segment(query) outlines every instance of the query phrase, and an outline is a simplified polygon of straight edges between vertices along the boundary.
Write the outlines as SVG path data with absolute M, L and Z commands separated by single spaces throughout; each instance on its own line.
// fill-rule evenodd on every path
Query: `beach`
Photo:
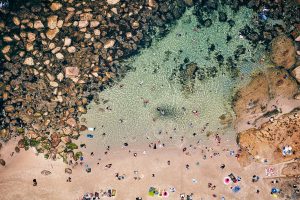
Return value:
M 0 189 L 0 200 L 30 199 L 43 200 L 92 200 L 96 199 L 141 200 L 163 199 L 178 200 L 269 200 L 273 199 L 294 200 L 300 199 L 300 128 L 300 26 L 299 3 L 293 0 L 281 2 L 264 0 L 244 1 L 153 0 L 139 1 L 114 0 L 92 1 L 67 0 L 63 1 L 0 1 Z
M 207 146 L 202 144 L 189 147 L 184 153 L 180 147 L 158 147 L 154 149 L 147 146 L 129 146 L 122 148 L 111 149 L 107 155 L 100 151 L 94 152 L 94 156 L 86 156 L 82 164 L 73 168 L 69 166 L 72 170 L 72 174 L 64 173 L 66 165 L 59 160 L 55 161 L 45 160 L 42 155 L 36 156 L 32 150 L 15 154 L 11 157 L 7 158 L 7 164 L 5 168 L 1 170 L 0 192 L 3 200 L 22 198 L 23 199 L 77 199 L 87 192 L 100 192 L 100 190 L 116 189 L 117 193 L 115 199 L 129 200 L 138 197 L 145 199 L 160 199 L 163 197 L 152 197 L 148 196 L 148 190 L 151 186 L 169 191 L 170 196 L 165 199 L 179 199 L 182 192 L 188 195 L 193 193 L 193 199 L 221 199 L 222 196 L 226 199 L 250 199 L 255 198 L 266 199 L 270 198 L 269 190 L 269 186 L 264 183 L 269 181 L 264 179 L 266 166 L 258 164 L 243 168 L 239 165 L 235 156 L 237 152 L 237 146 L 231 141 L 222 140 L 220 144 L 212 138 L 207 142 Z M 223 179 L 232 173 L 237 176 L 241 177 L 241 181 L 227 185 L 223 183 Z M 238 185 L 243 189 L 237 193 L 232 192 L 231 187 Z M 256 183 L 251 182 L 253 174 L 259 176 L 261 180 Z M 40 173 L 44 170 L 49 170 L 52 174 L 45 176 Z M 124 179 L 118 180 L 115 175 L 117 173 L 124 175 Z M 32 178 L 36 178 L 38 183 L 36 187 L 32 186 Z M 86 162 L 91 168 L 91 173 L 86 172 Z M 210 182 L 216 189 L 207 188 Z M 176 193 L 168 190 L 172 187 L 176 188 Z M 72 178 L 72 182 L 66 182 L 68 177 Z M 225 164 L 225 169 L 220 168 L 221 164 Z M 109 168 L 104 167 L 109 164 L 113 165 Z M 260 190 L 259 194 L 255 193 L 258 188 Z M 234 155 L 230 155 L 230 151 L 234 151 Z M 133 153 L 138 153 L 135 158 Z M 166 162 L 170 160 L 170 165 Z M 185 165 L 189 165 L 188 170 Z M 193 183 L 193 178 L 197 181 Z M 107 197 L 103 199 L 113 199 Z M 89 152 L 87 147 L 86 154 Z M 133 177 L 139 177 L 137 180 Z M 151 176 L 155 173 L 155 177 Z M 12 191 L 11 187 L 15 187 Z M 212 197 L 215 193 L 216 197 Z

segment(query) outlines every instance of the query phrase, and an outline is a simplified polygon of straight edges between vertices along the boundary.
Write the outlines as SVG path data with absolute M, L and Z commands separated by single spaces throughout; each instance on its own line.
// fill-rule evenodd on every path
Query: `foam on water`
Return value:
M 239 13 L 233 14 L 230 10 L 225 8 L 229 19 L 233 19 L 236 24 L 232 29 L 227 23 L 219 23 L 215 14 L 212 27 L 196 30 L 197 21 L 191 10 L 186 11 L 185 15 L 181 18 L 166 37 L 156 42 L 149 48 L 144 50 L 137 56 L 125 62 L 135 69 L 128 72 L 124 79 L 99 94 L 100 104 L 91 103 L 87 114 L 83 116 L 87 121 L 89 127 L 96 127 L 94 139 L 100 144 L 121 144 L 125 142 L 139 142 L 147 140 L 166 140 L 172 135 L 174 141 L 180 141 L 181 135 L 190 138 L 205 139 L 208 131 L 231 132 L 230 129 L 225 129 L 220 123 L 220 115 L 228 113 L 233 116 L 231 105 L 231 98 L 235 87 L 243 82 L 239 79 L 243 75 L 247 76 L 257 65 L 249 61 L 251 57 L 256 60 L 260 52 L 252 48 L 248 42 L 239 36 L 239 29 L 249 22 L 252 16 L 251 10 L 241 9 Z M 226 58 L 233 55 L 238 45 L 242 45 L 248 50 L 240 58 L 238 64 L 239 72 L 234 80 L 231 73 L 226 71 L 224 66 L 220 67 L 215 58 L 214 53 L 209 55 L 208 48 L 213 43 L 216 47 L 215 52 L 220 52 Z M 201 68 L 210 68 L 215 67 L 220 70 L 214 78 L 208 77 L 201 81 L 196 78 L 183 81 L 181 79 L 179 66 L 183 63 L 185 58 L 189 58 L 189 62 L 195 63 Z M 227 45 L 226 40 L 227 34 L 231 35 L 233 39 Z M 199 115 L 191 112 L 197 110 Z M 174 71 L 176 75 L 171 76 Z M 107 136 L 102 136 L 103 132 Z M 198 134 L 193 137 L 193 133 Z

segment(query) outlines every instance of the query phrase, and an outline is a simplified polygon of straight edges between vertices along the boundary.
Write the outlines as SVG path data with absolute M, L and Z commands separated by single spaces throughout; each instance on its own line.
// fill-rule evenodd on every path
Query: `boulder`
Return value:
M 99 27 L 100 22 L 98 21 L 91 21 L 90 23 L 90 27 L 93 28 L 97 27 L 98 25 Z
M 58 87 L 59 84 L 57 82 L 53 81 L 51 81 L 50 84 L 51 87 Z
M 53 2 L 50 7 L 51 10 L 54 11 L 60 10 L 62 8 L 62 4 L 57 2 Z
M 64 59 L 64 58 L 63 54 L 59 52 L 60 53 L 56 53 L 56 58 L 60 60 Z
M 79 21 L 78 26 L 80 28 L 84 28 L 88 26 L 89 22 L 86 20 L 81 20 L 83 21 Z
M 114 39 L 110 39 L 108 40 L 104 43 L 104 47 L 105 49 L 113 47 L 115 43 L 115 40 Z
M 42 22 L 40 21 L 42 20 L 36 20 L 34 23 L 34 28 L 36 29 L 40 29 L 44 28 L 44 26 Z
M 57 147 L 61 141 L 61 139 L 60 139 L 58 134 L 56 133 L 52 133 L 51 136 L 51 144 L 53 147 Z
M 15 152 L 18 153 L 20 152 L 20 148 L 16 146 L 15 148 Z
M 24 65 L 33 66 L 34 64 L 33 58 L 32 57 L 29 57 L 25 58 L 25 59 L 23 63 Z
M 61 137 L 61 139 L 64 144 L 72 142 L 71 141 L 71 140 L 69 136 L 63 136 L 65 137 Z
M 25 147 L 24 143 L 24 139 L 21 139 L 18 141 L 18 145 L 16 145 L 20 148 L 24 148 Z
M 73 78 L 78 76 L 79 74 L 79 68 L 77 67 L 66 67 L 65 70 L 65 74 L 66 78 Z
M 68 135 L 70 135 L 72 133 L 72 129 L 71 128 L 67 126 L 67 127 L 62 128 L 63 132 L 63 134 Z
M 3 41 L 8 42 L 12 42 L 14 40 L 12 38 L 8 36 L 4 36 L 3 39 Z
M 186 5 L 189 6 L 193 6 L 194 2 L 193 4 L 193 0 L 183 0 Z
M 10 135 L 8 130 L 6 129 L 1 129 L 0 132 L 0 138 L 6 138 Z
M 67 48 L 67 51 L 70 53 L 75 53 L 76 52 L 76 48 L 73 46 L 71 46 Z
M 73 41 L 68 37 L 67 36 L 64 40 L 64 46 L 70 46 L 71 45 L 71 41 Z
M 94 29 L 94 32 L 95 36 L 100 36 L 101 32 L 99 29 Z
M 3 47 L 2 52 L 4 54 L 8 53 L 9 52 L 11 48 L 10 45 L 7 45 Z
M 157 4 L 155 0 L 148 0 L 148 5 L 153 8 L 156 7 Z
M 299 84 L 300 82 L 300 66 L 299 66 L 295 68 L 292 72 L 293 77 L 298 81 Z
M 73 118 L 69 118 L 66 122 L 69 126 L 74 127 L 77 125 L 76 120 Z
M 8 112 L 13 112 L 15 109 L 13 105 L 8 105 L 4 107 L 5 112 L 10 113 Z
M 107 2 L 109 5 L 113 5 L 119 3 L 121 1 L 119 0 L 107 0 Z
M 13 21 L 16 26 L 19 26 L 20 25 L 20 21 L 18 17 L 13 17 Z
M 34 49 L 34 45 L 31 43 L 27 43 L 26 46 L 26 50 L 29 51 L 33 51 Z
M 57 76 L 57 79 L 60 81 L 62 81 L 64 77 L 63 73 L 59 73 Z
M 271 45 L 271 52 L 270 56 L 273 63 L 277 66 L 281 66 L 287 69 L 288 69 L 294 65 L 296 61 L 296 50 L 292 40 L 285 35 L 280 35 L 273 39 Z
M 28 32 L 27 36 L 28 38 L 28 42 L 34 42 L 36 38 L 36 34 L 31 32 Z
M 49 29 L 55 29 L 57 26 L 58 16 L 56 15 L 51 15 L 53 16 L 49 16 L 47 19 L 47 24 Z
M 49 29 L 46 33 L 47 38 L 51 40 L 54 39 L 57 34 L 58 32 L 59 34 L 59 29 L 57 28 L 53 29 Z

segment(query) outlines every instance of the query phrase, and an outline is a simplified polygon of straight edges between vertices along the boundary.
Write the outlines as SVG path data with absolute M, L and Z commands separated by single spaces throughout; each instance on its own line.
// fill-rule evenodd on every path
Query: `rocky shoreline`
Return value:
M 247 166 L 253 162 L 257 162 L 261 163 L 270 169 L 279 168 L 275 183 L 272 183 L 274 188 L 280 188 L 279 197 L 285 199 L 300 199 L 298 186 L 300 173 L 299 155 L 300 133 L 299 127 L 300 93 L 299 89 L 300 83 L 299 71 L 300 69 L 300 54 L 299 49 L 300 35 L 298 31 L 294 40 L 283 34 L 276 37 L 270 42 L 270 53 L 268 59 L 269 68 L 253 76 L 249 84 L 243 87 L 237 92 L 233 105 L 236 115 L 236 125 L 238 132 L 237 142 L 240 148 L 240 155 L 238 161 L 243 166 Z
M 7 9 L 0 9 L 0 44 L 1 48 L 0 61 L 2 65 L 0 87 L 2 112 L 0 116 L 0 137 L 5 140 L 17 135 L 24 136 L 16 148 L 28 148 L 32 145 L 47 158 L 55 159 L 57 154 L 64 158 L 68 156 L 78 159 L 81 154 L 77 149 L 77 145 L 71 141 L 80 137 L 80 132 L 88 128 L 80 124 L 79 117 L 87 112 L 86 107 L 96 96 L 97 92 L 102 90 L 124 75 L 128 69 L 120 64 L 122 60 L 137 53 L 140 49 L 151 45 L 152 37 L 165 35 L 170 27 L 183 13 L 187 7 L 194 6 L 199 23 L 199 28 L 209 27 L 212 22 L 207 13 L 218 9 L 218 5 L 227 4 L 237 10 L 239 5 L 248 7 L 259 13 L 267 6 L 271 15 L 267 14 L 269 18 L 282 19 L 286 22 L 285 26 L 275 26 L 268 29 L 258 29 L 264 24 L 263 20 L 253 19 L 258 23 L 256 27 L 260 32 L 245 27 L 246 30 L 241 32 L 241 36 L 252 41 L 254 45 L 262 41 L 269 41 L 274 37 L 284 33 L 289 34 L 289 37 L 295 37 L 299 32 L 298 18 L 289 14 L 298 9 L 293 0 L 286 3 L 276 3 L 269 1 L 193 1 L 189 0 L 161 1 L 154 0 L 142 1 L 121 1 L 117 0 L 99 1 L 81 1 L 67 0 L 62 2 L 47 1 L 37 4 L 26 3 L 17 10 L 11 11 Z M 228 20 L 225 15 L 219 12 L 219 20 L 229 23 L 235 23 Z M 237 56 L 243 52 L 237 52 Z M 237 66 L 233 64 L 233 69 Z
M 10 11 L 1 10 L 1 52 L 1 63 L 3 63 L 1 89 L 4 111 L 1 117 L 1 138 L 8 139 L 15 135 L 21 134 L 25 136 L 19 143 L 19 148 L 34 146 L 47 157 L 55 158 L 56 154 L 73 154 L 75 159 L 79 158 L 71 152 L 78 147 L 70 140 L 79 138 L 79 133 L 87 128 L 80 125 L 78 120 L 80 115 L 86 113 L 86 106 L 93 98 L 96 93 L 111 84 L 112 80 L 125 73 L 126 69 L 120 68 L 119 61 L 138 52 L 141 47 L 149 46 L 153 36 L 167 31 L 169 24 L 181 16 L 185 9 L 184 2 L 180 1 L 144 2 L 138 1 L 124 2 L 116 1 L 86 2 L 69 0 L 64 2 L 50 2 L 32 5 L 28 3 L 17 11 Z
M 300 69 L 299 40 L 299 36 L 293 41 L 283 34 L 273 39 L 271 46 L 270 59 L 274 65 L 270 65 L 265 71 L 260 72 L 253 77 L 249 84 L 240 89 L 236 94 L 233 104 L 234 110 L 236 114 L 236 127 L 239 132 L 237 140 L 243 155 L 243 159 L 240 159 L 242 165 L 250 164 L 250 160 L 255 160 L 264 163 L 271 164 L 275 164 L 299 158 L 299 146 L 300 142 L 298 126 L 300 103 L 299 97 L 300 93 L 299 89 L 300 81 L 298 74 Z M 281 153 L 286 146 L 291 146 L 294 154 L 287 156 Z

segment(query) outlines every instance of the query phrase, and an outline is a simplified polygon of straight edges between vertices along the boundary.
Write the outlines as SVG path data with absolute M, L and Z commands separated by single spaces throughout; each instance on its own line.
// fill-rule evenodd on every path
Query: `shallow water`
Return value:
M 231 10 L 224 8 L 227 12 L 229 19 L 235 20 L 235 25 L 232 29 L 227 23 L 218 22 L 216 14 L 213 19 L 213 25 L 208 28 L 196 29 L 197 21 L 191 10 L 187 10 L 183 17 L 178 21 L 167 36 L 162 39 L 155 41 L 151 47 L 142 51 L 138 56 L 128 60 L 124 64 L 132 66 L 133 70 L 127 73 L 122 80 L 99 94 L 100 103 L 93 103 L 89 105 L 88 113 L 82 117 L 87 119 L 88 127 L 97 127 L 94 133 L 94 140 L 98 143 L 108 145 L 147 141 L 161 140 L 165 142 L 169 141 L 174 144 L 179 143 L 182 135 L 186 139 L 196 141 L 205 139 L 209 133 L 234 133 L 231 127 L 220 123 L 220 116 L 224 114 L 234 117 L 231 105 L 231 99 L 235 88 L 246 82 L 249 74 L 258 68 L 258 64 L 249 60 L 256 60 L 264 53 L 257 48 L 253 49 L 249 43 L 239 35 L 239 30 L 251 20 L 252 12 L 246 8 L 240 10 L 238 14 L 233 14 Z M 230 71 L 226 65 L 219 66 L 215 54 L 221 54 L 224 58 L 224 64 L 229 56 L 233 56 L 238 45 L 243 45 L 246 49 L 246 53 L 241 55 L 234 72 Z M 196 64 L 205 74 L 199 81 L 199 74 L 195 76 L 189 76 L 185 68 L 189 68 L 190 64 Z M 207 76 L 207 72 L 214 68 L 218 71 L 215 75 Z M 215 44 L 215 50 L 209 54 L 208 47 Z M 233 39 L 226 44 L 227 34 L 231 35 Z

